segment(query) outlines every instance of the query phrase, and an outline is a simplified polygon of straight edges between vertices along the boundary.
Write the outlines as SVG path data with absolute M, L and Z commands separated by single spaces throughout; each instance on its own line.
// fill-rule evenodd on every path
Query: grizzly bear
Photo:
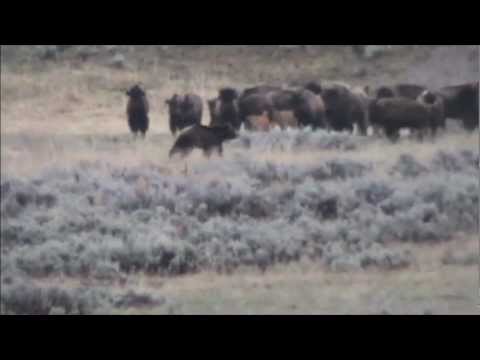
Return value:
M 208 127 L 197 124 L 184 132 L 179 136 L 169 153 L 170 158 L 176 154 L 180 154 L 184 157 L 191 153 L 196 148 L 202 149 L 205 155 L 209 157 L 215 149 L 219 155 L 223 155 L 223 142 L 236 138 L 237 134 L 231 125 L 223 125 Z

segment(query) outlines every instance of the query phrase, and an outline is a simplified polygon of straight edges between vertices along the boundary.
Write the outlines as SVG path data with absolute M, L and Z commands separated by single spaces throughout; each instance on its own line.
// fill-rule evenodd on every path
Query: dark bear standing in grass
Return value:
M 445 105 L 445 116 L 448 118 L 461 120 L 465 129 L 468 131 L 472 131 L 479 127 L 479 81 L 466 84 L 445 87 L 436 92 L 439 95 L 443 98 Z
M 128 124 L 131 131 L 135 136 L 140 132 L 144 138 L 149 127 L 149 119 L 148 115 L 149 111 L 149 105 L 145 91 L 138 85 L 136 85 L 126 92 L 126 94 L 129 98 L 127 106 L 127 112 Z
M 202 100 L 199 95 L 193 94 L 179 95 L 175 94 L 171 99 L 165 100 L 169 108 L 169 124 L 171 133 L 175 136 L 177 132 L 196 124 L 201 124 L 203 112 L 203 105 Z
M 202 149 L 205 155 L 209 157 L 215 149 L 221 156 L 223 153 L 223 142 L 236 138 L 236 133 L 232 126 L 227 124 L 228 125 L 220 125 L 211 127 L 207 127 L 200 125 L 196 125 L 182 133 L 178 138 L 170 151 L 169 156 L 170 158 L 176 154 L 180 154 L 184 157 L 191 153 L 195 148 Z
M 370 108 L 370 120 L 372 124 L 382 127 L 389 138 L 393 141 L 398 140 L 400 129 L 407 129 L 418 134 L 421 141 L 430 128 L 435 135 L 437 125 L 430 109 L 426 106 L 416 101 L 404 98 L 385 98 L 372 101 Z

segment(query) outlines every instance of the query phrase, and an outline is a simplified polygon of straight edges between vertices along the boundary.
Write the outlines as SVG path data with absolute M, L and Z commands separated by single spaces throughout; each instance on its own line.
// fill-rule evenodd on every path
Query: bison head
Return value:
M 126 91 L 126 95 L 134 99 L 139 99 L 146 96 L 146 94 L 144 90 L 138 85 L 133 86 L 133 87 Z

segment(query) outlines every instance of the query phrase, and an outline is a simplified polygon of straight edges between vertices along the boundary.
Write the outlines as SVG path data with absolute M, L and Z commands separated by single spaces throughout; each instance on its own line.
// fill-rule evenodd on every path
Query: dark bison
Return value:
M 432 117 L 432 126 L 431 128 L 434 135 L 437 129 L 446 130 L 446 124 L 445 107 L 443 98 L 437 94 L 429 90 L 425 90 L 418 98 L 417 101 L 429 109 Z
M 283 129 L 287 127 L 306 126 L 310 126 L 314 129 L 326 127 L 325 114 L 325 107 L 321 97 L 306 89 L 302 88 L 300 89 L 273 89 L 263 92 L 257 92 L 241 98 L 239 102 L 240 119 L 244 122 L 247 129 L 257 129 L 266 130 L 271 126 L 276 125 Z
M 210 117 L 210 126 L 214 126 L 218 121 L 219 114 L 220 100 L 217 98 L 213 98 L 207 101 Z
M 361 135 L 367 135 L 368 123 L 368 104 L 365 99 L 364 99 L 354 92 L 350 86 L 339 84 L 331 84 L 324 87 L 322 93 L 322 97 L 325 104 L 328 122 L 332 130 L 337 131 L 345 131 L 346 130 L 352 133 L 356 124 Z
M 202 99 L 197 95 L 193 94 L 179 95 L 175 94 L 171 99 L 165 100 L 169 108 L 169 124 L 172 135 L 176 135 L 177 131 L 181 131 L 186 128 L 201 123 L 203 111 L 203 106 Z
M 304 86 L 304 88 L 310 91 L 316 95 L 320 95 L 322 94 L 323 88 L 320 82 L 318 81 L 308 81 Z
M 430 109 L 426 106 L 417 101 L 404 98 L 385 98 L 372 101 L 370 108 L 370 120 L 372 124 L 382 127 L 389 138 L 393 141 L 398 140 L 400 129 L 408 129 L 413 132 L 417 133 L 421 140 L 430 128 L 434 135 L 437 125 Z
M 241 98 L 242 98 L 255 94 L 267 94 L 281 90 L 281 87 L 274 86 L 268 85 L 259 85 L 261 86 L 257 86 L 245 89 L 242 93 L 240 97 Z
M 255 93 L 250 95 L 241 97 L 238 104 L 240 121 L 244 124 L 247 130 L 268 130 L 270 122 L 273 118 L 273 104 L 270 97 L 264 94 L 259 93 Z M 257 124 L 256 119 L 251 118 L 263 117 L 263 121 Z
M 239 96 L 237 90 L 230 88 L 224 88 L 219 91 L 218 98 L 209 100 L 208 103 L 211 117 L 210 126 L 215 126 L 228 125 L 232 126 L 235 130 L 239 130 L 241 126 L 242 122 L 240 117 L 239 110 L 238 100 Z
M 181 134 L 176 141 L 169 153 L 170 158 L 176 154 L 181 154 L 182 156 L 186 156 L 192 152 L 195 148 L 202 149 L 205 155 L 209 157 L 215 149 L 221 156 L 223 152 L 223 142 L 236 138 L 236 133 L 232 126 L 228 125 L 222 125 L 210 127 L 199 125 L 195 125 Z
M 327 128 L 327 125 L 325 111 L 325 105 L 321 96 L 319 96 L 307 89 L 302 89 L 295 92 L 292 98 L 293 112 L 298 121 L 299 125 L 307 127 L 309 126 L 313 129 L 323 128 Z
M 415 100 L 427 89 L 425 86 L 413 84 L 408 84 L 403 83 L 390 86 L 382 86 L 376 89 L 374 96 L 378 99 L 383 98 L 388 98 L 401 97 L 413 100 Z
M 144 138 L 149 128 L 149 104 L 145 92 L 139 85 L 135 85 L 125 93 L 129 98 L 127 106 L 127 112 L 128 124 L 131 131 L 135 136 L 140 132 Z
M 445 106 L 445 116 L 448 118 L 461 120 L 466 130 L 472 131 L 479 126 L 479 81 L 476 82 L 453 86 L 444 87 L 436 92 L 443 98 Z

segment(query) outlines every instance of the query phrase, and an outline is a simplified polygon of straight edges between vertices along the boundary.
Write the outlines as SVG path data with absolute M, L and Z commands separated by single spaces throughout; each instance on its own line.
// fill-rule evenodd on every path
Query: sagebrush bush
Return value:
M 414 155 L 402 154 L 378 177 L 378 164 L 373 161 L 348 159 L 348 152 L 365 146 L 368 139 L 344 134 L 330 134 L 305 130 L 273 131 L 269 134 L 243 133 L 230 147 L 237 151 L 232 156 L 194 164 L 187 175 L 173 175 L 154 165 L 124 168 L 102 163 L 81 164 L 73 170 L 51 170 L 32 179 L 1 178 L 1 211 L 2 271 L 38 277 L 60 274 L 91 277 L 102 280 L 118 279 L 128 273 L 145 272 L 153 274 L 176 275 L 210 269 L 229 272 L 240 266 L 255 266 L 263 270 L 277 263 L 286 263 L 306 258 L 321 262 L 334 271 L 372 267 L 394 269 L 406 266 L 412 261 L 412 255 L 387 248 L 387 243 L 398 241 L 433 242 L 448 240 L 459 231 L 470 233 L 478 232 L 479 213 L 478 153 L 465 149 L 437 152 L 430 162 L 418 161 Z M 277 161 L 255 161 L 253 154 L 263 151 L 278 151 L 278 147 L 287 151 L 337 149 L 339 157 L 313 163 L 283 164 Z

